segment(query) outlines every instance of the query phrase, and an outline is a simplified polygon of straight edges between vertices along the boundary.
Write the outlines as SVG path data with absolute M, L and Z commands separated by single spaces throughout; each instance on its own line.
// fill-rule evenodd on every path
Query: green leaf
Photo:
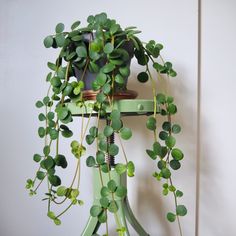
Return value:
M 131 138 L 132 136 L 132 132 L 130 128 L 123 127 L 120 131 L 120 134 L 122 139 L 127 140 Z
M 176 191 L 176 196 L 178 197 L 182 197 L 183 196 L 183 192 L 179 190 Z
M 166 161 L 161 160 L 159 161 L 158 161 L 157 165 L 160 170 L 161 170 L 166 167 Z
M 171 123 L 169 122 L 164 122 L 162 126 L 163 130 L 170 132 L 171 130 Z
M 105 127 L 103 132 L 106 137 L 108 137 L 112 135 L 114 131 L 112 127 L 111 126 L 107 126 Z
M 73 199 L 77 198 L 79 194 L 79 190 L 77 189 L 72 189 L 70 193 L 71 198 Z
M 108 153 L 112 156 L 113 156 L 117 155 L 119 151 L 119 147 L 115 144 L 110 144 L 110 146 L 108 148 Z
M 170 212 L 168 213 L 167 214 L 167 220 L 170 222 L 174 222 L 176 219 L 176 215 Z
M 59 23 L 57 24 L 55 29 L 56 33 L 62 33 L 64 30 L 64 24 L 63 23 Z
M 117 187 L 116 182 L 112 179 L 108 182 L 107 186 L 108 188 L 111 192 L 115 192 L 115 191 Z
M 43 101 L 44 105 L 48 105 L 49 101 L 50 103 L 50 98 L 47 96 L 43 98 Z
M 60 107 L 62 108 L 59 108 L 57 112 L 58 116 L 59 119 L 62 120 L 66 118 L 68 116 L 69 112 L 68 108 L 64 107 Z
M 61 220 L 59 218 L 55 218 L 54 221 L 55 225 L 61 225 Z
M 50 48 L 53 44 L 53 37 L 51 36 L 47 36 L 44 40 L 43 42 L 45 47 L 48 48 Z
M 39 101 L 38 100 L 35 104 L 36 107 L 39 108 L 40 108 L 44 106 L 43 102 Z
M 160 156 L 161 150 L 161 146 L 159 142 L 154 142 L 153 147 L 153 151 L 156 155 Z
M 129 161 L 127 165 L 127 173 L 129 177 L 133 177 L 134 176 L 135 168 L 134 163 L 131 161 Z
M 79 46 L 76 48 L 76 52 L 78 56 L 78 57 L 83 58 L 87 57 L 87 49 L 83 46 Z
M 109 199 L 107 197 L 103 197 L 100 199 L 100 203 L 103 208 L 107 208 L 109 204 Z
M 99 143 L 99 149 L 106 152 L 107 150 L 107 142 L 105 140 L 101 140 Z
M 117 201 L 111 200 L 110 204 L 109 205 L 108 210 L 112 213 L 116 213 L 118 210 L 118 206 L 116 202 Z
M 125 197 L 127 194 L 127 188 L 124 186 L 118 186 L 116 190 L 115 195 L 121 198 Z
M 69 138 L 73 136 L 73 132 L 72 131 L 68 129 L 69 130 L 65 130 L 61 131 L 62 136 L 66 138 Z
M 116 131 L 118 131 L 122 128 L 122 124 L 123 125 L 121 120 L 119 118 L 115 119 L 116 118 L 112 119 L 112 125 L 111 123 L 112 128 Z
M 43 164 L 46 170 L 48 170 L 54 167 L 54 161 L 52 157 L 48 156 L 44 161 L 43 159 Z
M 46 132 L 44 128 L 43 127 L 39 127 L 38 130 L 38 134 L 40 138 L 43 138 L 45 136 Z
M 59 187 L 58 187 L 56 192 L 57 194 L 57 196 L 62 197 L 60 196 L 65 196 L 67 192 L 67 188 L 65 186 L 61 186 Z
M 54 87 L 60 87 L 62 83 L 61 82 L 60 78 L 58 77 L 53 77 L 50 81 L 51 85 Z
M 46 120 L 46 118 L 44 114 L 42 113 L 40 113 L 38 117 L 39 120 L 42 121 Z
M 176 209 L 176 214 L 180 216 L 185 216 L 187 214 L 187 210 L 185 206 L 183 205 L 178 205 Z
M 49 62 L 47 64 L 48 68 L 54 71 L 58 70 L 57 69 L 57 66 L 53 63 Z
M 169 136 L 167 132 L 163 131 L 162 130 L 159 134 L 159 138 L 162 140 L 166 140 L 168 137 Z
M 96 217 L 101 213 L 102 209 L 101 207 L 97 205 L 93 205 L 90 210 L 90 214 L 92 217 Z
M 103 93 L 107 95 L 108 94 L 110 93 L 111 89 L 111 88 L 110 84 L 106 83 L 107 84 L 104 84 L 102 89 Z
M 172 136 L 168 136 L 165 141 L 166 146 L 170 148 L 173 148 L 174 147 L 176 143 L 176 139 Z
M 39 180 L 43 180 L 46 174 L 42 171 L 37 171 L 36 175 Z
M 144 83 L 148 81 L 149 77 L 147 73 L 146 72 L 142 72 L 138 74 L 137 78 L 139 82 Z
M 156 95 L 157 102 L 160 104 L 164 104 L 166 102 L 166 98 L 164 94 L 162 94 L 160 93 Z
M 110 195 L 110 193 L 109 189 L 105 186 L 102 187 L 100 192 L 102 197 L 106 197 Z
M 177 134 L 181 132 L 181 128 L 180 125 L 176 124 L 175 123 L 172 127 L 172 132 L 175 134 Z
M 96 164 L 95 159 L 93 156 L 89 156 L 86 160 L 86 164 L 88 167 L 92 167 Z
M 98 164 L 103 164 L 105 161 L 105 155 L 102 151 L 98 151 L 96 154 L 96 160 Z
M 74 29 L 78 28 L 78 26 L 79 26 L 81 22 L 79 21 L 74 22 L 71 26 L 71 30 L 76 30 Z
M 167 108 L 167 111 L 171 114 L 175 114 L 177 111 L 177 107 L 173 104 L 169 104 Z
M 162 177 L 166 179 L 170 178 L 171 174 L 170 170 L 167 168 L 163 168 L 161 171 Z
M 73 87 L 71 84 L 66 84 L 68 85 L 64 88 L 63 93 L 64 96 L 68 96 L 71 95 L 72 92 L 74 88 Z
M 51 184 L 56 187 L 60 185 L 61 185 L 61 179 L 56 175 L 50 175 L 49 177 L 48 175 L 48 179 Z
M 55 115 L 54 116 L 54 112 L 48 112 L 47 117 L 49 120 L 53 120 Z
M 107 78 L 106 74 L 105 74 L 101 72 L 97 74 L 99 75 L 96 76 L 96 78 L 98 85 L 102 86 L 106 83 L 107 79 Z
M 86 135 L 86 141 L 88 145 L 90 145 L 94 142 L 95 138 L 91 135 Z
M 59 134 L 59 132 L 55 129 L 50 129 L 49 134 L 50 134 L 50 138 L 53 140 L 56 140 L 58 138 Z
M 50 151 L 50 146 L 48 145 L 46 145 L 43 150 L 44 155 L 47 156 L 49 155 Z
M 123 66 L 125 67 L 120 67 L 119 70 L 120 74 L 124 77 L 128 77 L 130 74 L 130 68 L 127 66 Z
M 178 161 L 183 159 L 184 155 L 182 151 L 180 149 L 176 148 L 174 148 L 171 152 L 172 157 L 176 160 L 178 160 Z
M 39 162 L 41 160 L 41 156 L 38 154 L 34 154 L 33 159 L 35 162 Z
M 146 152 L 148 154 L 151 159 L 155 160 L 157 157 L 154 151 L 150 150 L 147 149 Z
M 108 166 L 106 162 L 104 162 L 101 166 L 100 164 L 101 170 L 103 173 L 108 173 L 110 171 L 110 167 Z
M 109 54 L 114 50 L 114 47 L 112 43 L 106 43 L 106 45 L 104 47 L 104 53 Z
M 156 119 L 153 117 L 149 117 L 146 123 L 146 127 L 150 130 L 154 131 L 156 128 Z
M 170 167 L 174 170 L 178 170 L 181 166 L 180 162 L 177 160 L 171 160 L 170 163 Z
M 102 72 L 106 74 L 109 73 L 115 69 L 115 65 L 114 65 L 110 63 L 107 64 L 102 68 Z
M 105 210 L 104 209 L 100 215 L 99 213 L 98 220 L 100 223 L 105 223 L 107 220 L 107 214 Z M 93 234 L 93 236 L 96 236 L 96 234 Z
M 116 164 L 115 168 L 116 172 L 120 175 L 124 173 L 126 170 L 127 169 L 125 164 L 119 163 L 117 164 Z
M 116 119 L 120 119 L 120 115 L 121 117 L 120 112 L 120 111 L 114 109 L 111 113 L 110 116 L 112 120 Z
M 47 213 L 47 215 L 49 218 L 54 220 L 56 217 L 54 212 L 50 211 Z
M 56 43 L 58 47 L 63 47 L 65 42 L 65 36 L 62 34 L 57 34 L 55 38 Z
M 106 100 L 106 95 L 105 97 L 104 93 L 100 92 L 102 93 L 98 93 L 96 97 L 97 102 L 102 103 Z
M 123 85 L 124 83 L 125 82 L 123 77 L 119 74 L 118 73 L 115 77 L 115 82 L 119 84 L 119 85 Z
M 56 156 L 54 160 L 56 165 L 61 167 L 65 169 L 66 168 L 68 164 L 65 156 L 60 154 L 56 155 Z

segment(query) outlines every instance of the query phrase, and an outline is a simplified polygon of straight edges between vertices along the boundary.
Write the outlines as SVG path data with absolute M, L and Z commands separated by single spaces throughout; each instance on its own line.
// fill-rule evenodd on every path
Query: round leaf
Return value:
M 89 156 L 86 161 L 86 165 L 89 167 L 92 167 L 96 164 L 95 159 L 93 156 Z
M 173 148 L 175 146 L 176 140 L 173 136 L 168 136 L 165 141 L 166 146 L 170 148 Z
M 170 163 L 171 168 L 174 170 L 178 170 L 181 166 L 180 162 L 177 160 L 171 160 Z
M 132 134 L 132 132 L 130 128 L 125 128 L 124 126 L 120 131 L 121 138 L 125 140 L 127 140 L 131 138 Z
M 109 190 L 112 192 L 115 192 L 117 186 L 115 181 L 114 180 L 110 180 L 107 185 Z
M 115 144 L 111 144 L 108 149 L 108 153 L 113 156 L 117 155 L 119 151 L 119 147 Z
M 113 200 L 112 200 L 109 205 L 108 210 L 112 213 L 116 213 L 118 211 L 118 207 L 117 203 Z
M 47 36 L 44 40 L 43 42 L 45 47 L 48 48 L 50 48 L 53 44 L 53 37 L 51 36 Z
M 185 206 L 183 205 L 178 205 L 176 209 L 176 214 L 180 216 L 185 216 L 187 214 L 187 210 Z
M 103 132 L 106 137 L 108 137 L 112 135 L 114 131 L 112 127 L 111 126 L 107 126 L 105 127 Z
M 100 199 L 100 203 L 103 208 L 107 208 L 109 204 L 109 199 L 107 197 L 103 197 Z
M 156 128 L 156 119 L 153 117 L 149 117 L 146 123 L 146 127 L 150 130 L 155 130 Z
M 174 148 L 171 152 L 172 157 L 176 160 L 178 160 L 178 161 L 183 159 L 184 155 L 182 151 L 180 149 L 176 148 Z
M 115 168 L 116 172 L 120 175 L 126 171 L 126 165 L 125 165 L 121 163 L 117 163 L 119 164 L 116 164 Z
M 123 186 L 118 186 L 115 193 L 116 195 L 117 196 L 122 198 L 126 196 L 127 194 L 127 188 Z
M 59 23 L 57 24 L 55 29 L 56 33 L 62 33 L 64 29 L 64 24 L 63 23 Z
M 138 74 L 137 78 L 139 82 L 144 83 L 148 81 L 149 77 L 147 73 L 146 72 L 142 72 Z
M 113 43 L 106 43 L 106 45 L 104 47 L 104 52 L 107 54 L 109 54 L 113 51 L 114 47 L 112 44 Z
M 174 222 L 176 219 L 176 215 L 170 212 L 168 213 L 167 214 L 167 220 L 170 222 Z
M 101 213 L 102 209 L 101 207 L 97 205 L 93 205 L 90 210 L 90 214 L 92 217 L 96 217 Z
M 178 124 L 174 124 L 172 127 L 172 132 L 176 134 L 180 133 L 181 132 L 181 128 Z

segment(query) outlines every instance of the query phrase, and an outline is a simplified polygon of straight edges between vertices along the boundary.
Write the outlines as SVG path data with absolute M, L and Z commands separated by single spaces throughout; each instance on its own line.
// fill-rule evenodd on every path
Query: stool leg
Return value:
M 140 236 L 149 236 L 149 235 L 143 228 L 139 223 L 135 217 L 130 207 L 129 202 L 127 196 L 124 200 L 124 207 L 125 215 L 127 219 L 134 229 L 138 234 Z

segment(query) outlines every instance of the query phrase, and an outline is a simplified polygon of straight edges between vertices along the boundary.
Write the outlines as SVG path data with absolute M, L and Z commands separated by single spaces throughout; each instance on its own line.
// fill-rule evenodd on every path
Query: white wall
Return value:
M 42 144 L 37 137 L 37 111 L 34 107 L 35 100 L 40 98 L 45 94 L 46 86 L 43 79 L 47 73 L 46 62 L 55 59 L 55 51 L 46 49 L 42 45 L 43 38 L 52 32 L 57 22 L 63 22 L 69 27 L 72 22 L 78 19 L 85 23 L 87 15 L 105 11 L 124 26 L 135 25 L 142 30 L 143 40 L 155 39 L 165 45 L 164 57 L 173 62 L 178 73 L 178 78 L 171 80 L 170 91 L 176 98 L 179 105 L 179 113 L 175 119 L 183 125 L 183 132 L 179 138 L 178 145 L 184 149 L 186 158 L 183 164 L 182 174 L 176 174 L 176 184 L 184 190 L 185 194 L 183 201 L 187 205 L 189 213 L 182 221 L 185 236 L 195 235 L 195 205 L 196 151 L 197 95 L 197 0 L 182 0 L 118 1 L 66 1 L 58 0 L 48 1 L 44 0 L 38 1 L 2 0 L 0 7 L 0 106 L 1 110 L 0 135 L 1 158 L 0 169 L 1 199 L 0 204 L 0 235 L 6 236 L 73 235 L 80 235 L 89 213 L 88 209 L 91 202 L 91 174 L 82 172 L 82 196 L 86 205 L 73 210 L 63 218 L 63 224 L 57 228 L 46 216 L 46 205 L 40 200 L 41 196 L 30 198 L 24 188 L 26 178 L 33 176 L 34 170 L 32 154 L 41 150 Z M 203 4 L 203 52 L 201 138 L 201 183 L 199 236 L 221 236 L 225 231 L 230 236 L 236 234 L 233 224 L 235 189 L 233 182 L 235 175 L 234 169 L 233 141 L 235 112 L 233 103 L 235 82 L 233 78 L 234 74 L 235 28 L 234 1 L 216 1 L 208 1 Z M 163 199 L 158 185 L 148 173 L 154 168 L 151 161 L 145 156 L 144 151 L 149 145 L 150 137 L 144 126 L 145 118 L 125 118 L 127 125 L 133 129 L 134 137 L 130 145 L 126 143 L 127 155 L 137 163 L 137 178 L 129 181 L 131 205 L 142 223 L 152 235 L 171 236 L 177 235 L 177 226 L 164 220 L 166 212 L 173 199 Z M 141 98 L 147 97 L 147 86 L 138 88 L 134 80 L 139 70 L 134 63 L 129 88 L 138 90 Z M 65 145 L 63 151 L 68 152 Z M 69 178 L 67 173 L 64 177 Z

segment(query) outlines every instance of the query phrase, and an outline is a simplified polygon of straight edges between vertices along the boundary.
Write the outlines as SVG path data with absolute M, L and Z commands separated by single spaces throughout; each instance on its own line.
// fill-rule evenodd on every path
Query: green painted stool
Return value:
M 153 100 L 127 99 L 123 99 L 114 101 L 113 108 L 108 106 L 106 110 L 107 114 L 111 113 L 112 109 L 116 109 L 119 110 L 122 116 L 129 116 L 148 115 L 153 114 L 154 106 Z M 126 228 L 125 236 L 130 236 L 126 220 L 127 219 L 138 235 L 143 236 L 147 236 L 149 235 L 143 228 L 139 223 L 135 217 L 130 207 L 129 202 L 127 197 L 123 198 L 115 197 L 118 205 L 118 210 L 117 215 L 122 226 Z M 93 111 L 92 105 L 96 101 L 85 101 L 85 106 L 81 107 L 77 106 L 76 103 L 69 103 L 68 106 L 73 116 L 89 116 L 92 112 L 92 116 L 97 116 L 97 112 Z M 101 197 L 100 192 L 102 185 L 100 179 L 99 168 L 93 167 L 93 184 L 94 200 L 93 205 L 99 205 L 99 201 Z M 101 224 L 96 217 L 90 216 L 86 226 L 81 236 L 91 236 L 97 232 Z M 127 181 L 126 177 L 127 175 L 125 172 L 121 175 L 117 174 L 113 167 L 110 173 L 113 180 L 114 179 L 117 184 L 127 187 Z M 107 185 L 109 178 L 108 174 L 102 173 L 103 184 Z M 108 159 L 111 166 L 115 167 L 114 157 L 110 156 Z M 110 143 L 114 143 L 114 135 L 109 141 Z

